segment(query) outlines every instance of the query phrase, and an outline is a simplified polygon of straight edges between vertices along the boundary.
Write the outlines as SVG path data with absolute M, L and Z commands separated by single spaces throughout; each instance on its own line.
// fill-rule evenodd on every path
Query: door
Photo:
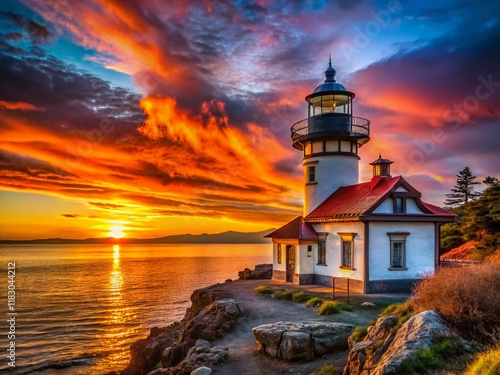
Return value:
M 287 246 L 287 266 L 286 281 L 289 282 L 293 282 L 293 279 L 295 271 L 295 248 L 296 247 L 288 245 L 290 246 Z

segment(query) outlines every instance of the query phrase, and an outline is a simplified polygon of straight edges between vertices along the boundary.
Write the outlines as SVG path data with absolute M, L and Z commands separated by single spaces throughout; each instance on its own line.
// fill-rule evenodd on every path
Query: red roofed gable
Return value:
M 302 217 L 300 216 L 273 232 L 265 236 L 266 238 L 279 239 L 293 239 L 312 240 L 316 240 L 317 236 L 315 231 L 310 224 L 304 222 Z
M 382 202 L 402 179 L 402 177 L 389 177 L 379 179 L 375 185 L 370 182 L 341 187 L 336 191 L 314 210 L 310 214 L 305 217 L 306 222 L 311 219 L 334 218 L 358 217 L 375 209 L 378 204 Z

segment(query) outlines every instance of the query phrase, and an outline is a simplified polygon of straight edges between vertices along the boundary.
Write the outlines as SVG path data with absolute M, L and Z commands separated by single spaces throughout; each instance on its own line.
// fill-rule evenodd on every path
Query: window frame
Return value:
M 318 250 L 317 254 L 318 254 L 317 260 L 317 264 L 315 265 L 323 266 L 327 266 L 326 259 L 326 238 L 328 234 L 329 233 L 317 233 L 318 241 Z
M 406 213 L 406 201 L 405 197 L 397 196 L 395 196 L 394 199 L 394 205 L 393 209 L 394 213 Z M 399 208 L 398 202 L 402 203 L 401 204 Z
M 277 246 L 277 264 L 282 264 L 282 247 L 280 243 L 278 243 Z
M 340 235 L 340 256 L 341 256 L 339 269 L 348 270 L 355 270 L 354 265 L 354 247 L 355 243 L 354 239 L 357 233 L 346 233 L 340 232 L 336 234 Z M 345 256 L 345 248 L 346 244 L 350 244 L 349 254 L 349 258 L 350 264 L 346 264 L 344 254 Z
M 316 177 L 316 166 L 314 165 L 308 165 L 307 168 L 307 183 L 311 183 L 309 184 L 315 183 L 317 182 Z M 311 177 L 311 176 L 313 176 L 312 180 Z
M 390 257 L 389 262 L 390 260 L 388 271 L 404 271 L 408 270 L 406 263 L 407 257 L 407 236 L 411 233 L 405 232 L 391 232 L 387 233 L 390 239 Z M 401 244 L 401 266 L 396 267 L 394 266 L 395 252 L 395 244 Z

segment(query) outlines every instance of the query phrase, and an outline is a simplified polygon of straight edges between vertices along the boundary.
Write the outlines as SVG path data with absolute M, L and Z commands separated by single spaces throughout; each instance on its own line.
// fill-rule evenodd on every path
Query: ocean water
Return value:
M 0 246 L 0 260 L 1 276 L 4 280 L 0 281 L 0 312 L 1 316 L 0 333 L 0 373 L 19 374 L 88 374 L 97 375 L 124 368 L 129 361 L 129 347 L 132 342 L 147 335 L 151 327 L 164 326 L 181 319 L 190 303 L 189 298 L 193 290 L 230 278 L 235 279 L 238 271 L 259 263 L 270 263 L 272 258 L 270 245 L 262 244 L 246 245 L 18 245 Z M 9 330 L 8 291 L 8 275 L 7 270 L 9 262 L 15 262 L 15 333 L 16 369 L 8 367 Z

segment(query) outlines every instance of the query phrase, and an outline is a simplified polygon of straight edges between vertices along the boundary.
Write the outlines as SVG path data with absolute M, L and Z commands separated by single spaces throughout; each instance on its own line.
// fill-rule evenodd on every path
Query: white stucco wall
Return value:
M 352 279 L 363 280 L 364 258 L 364 224 L 360 222 L 352 223 L 331 223 L 313 224 L 314 229 L 318 232 L 327 232 L 329 233 L 326 239 L 326 266 L 321 265 L 317 265 L 318 253 L 316 245 L 314 255 L 314 273 L 327 276 L 348 277 Z M 354 270 L 350 270 L 340 269 L 341 263 L 341 237 L 337 234 L 338 232 L 351 233 L 356 233 L 354 240 L 354 249 L 353 264 Z
M 406 201 L 406 213 L 411 214 L 422 214 L 423 212 L 417 205 L 415 199 L 411 198 L 407 198 Z
M 380 280 L 403 279 L 411 279 L 419 277 L 421 274 L 434 271 L 434 223 L 408 223 L 404 222 L 396 223 L 372 223 L 369 224 L 370 239 L 369 242 L 369 274 L 370 281 Z M 390 263 L 390 237 L 386 234 L 389 232 L 406 232 L 410 233 L 406 238 L 406 264 L 407 270 L 389 271 Z
M 356 184 L 359 182 L 359 173 L 358 158 L 353 156 L 335 155 L 323 156 L 309 158 L 304 160 L 304 183 L 306 184 L 308 180 L 308 166 L 313 165 L 316 167 L 316 184 L 308 185 L 304 185 L 304 210 L 303 215 L 306 216 L 321 204 L 321 203 L 341 186 Z M 316 164 L 306 164 L 316 161 Z
M 317 252 L 317 245 L 313 244 L 301 244 L 297 246 L 298 250 L 297 257 L 298 261 L 296 265 L 296 274 L 314 274 L 315 255 Z M 312 246 L 312 251 L 310 257 L 308 257 L 308 246 Z
M 391 198 L 387 198 L 383 203 L 372 212 L 377 213 L 393 213 L 394 210 L 393 205 L 393 199 Z

